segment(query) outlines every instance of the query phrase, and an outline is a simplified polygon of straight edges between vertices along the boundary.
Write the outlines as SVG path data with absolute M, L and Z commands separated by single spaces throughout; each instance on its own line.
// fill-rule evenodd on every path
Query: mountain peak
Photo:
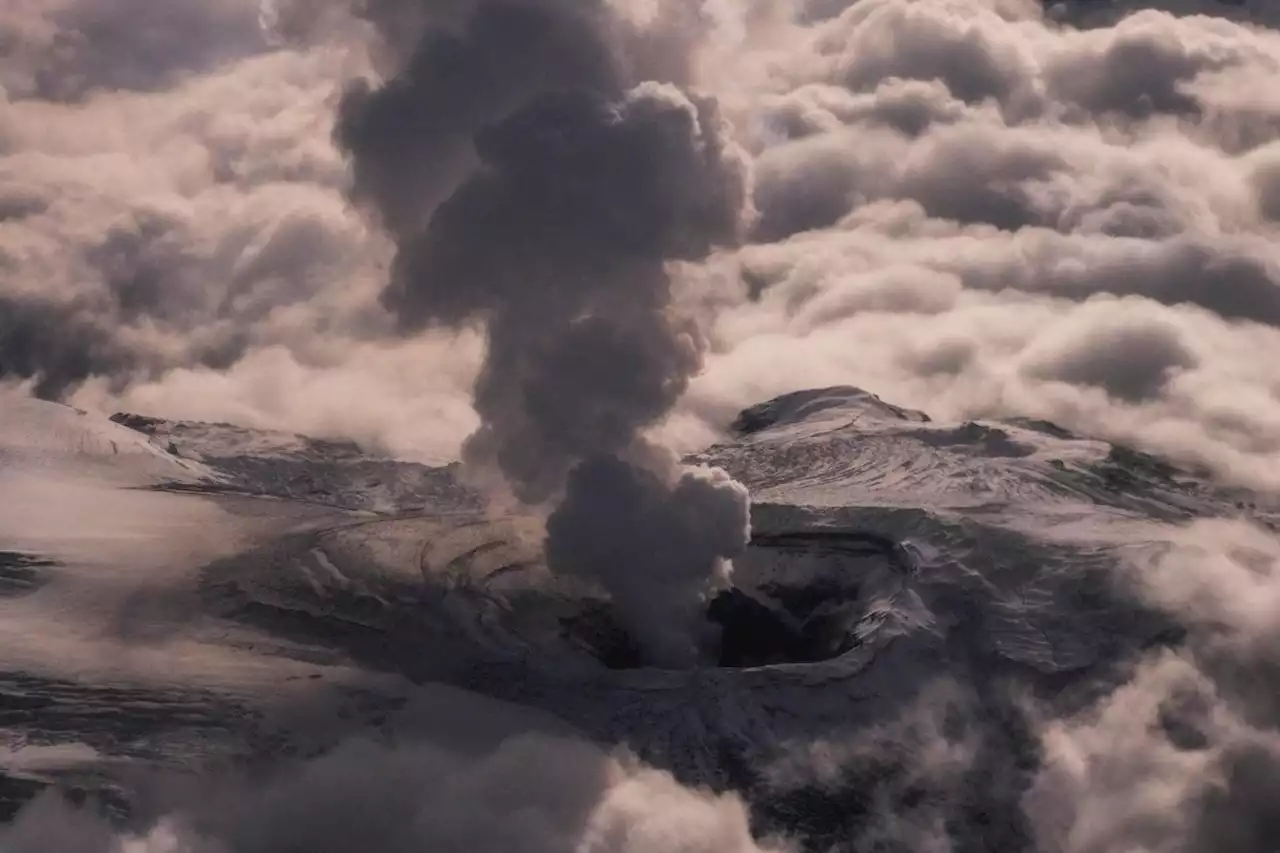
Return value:
M 867 419 L 921 423 L 932 421 L 924 412 L 903 408 L 883 401 L 879 396 L 854 386 L 832 386 L 824 388 L 804 390 L 788 393 L 743 410 L 730 429 L 740 435 L 749 435 L 773 428 L 807 422 L 837 420 L 844 422 Z

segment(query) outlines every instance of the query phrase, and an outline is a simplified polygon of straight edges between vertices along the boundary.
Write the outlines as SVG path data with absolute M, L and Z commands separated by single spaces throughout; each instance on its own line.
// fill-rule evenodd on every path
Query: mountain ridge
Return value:
M 338 693 L 347 731 L 380 724 L 406 691 L 437 684 L 548 714 L 600 744 L 623 744 L 686 784 L 741 792 L 756 810 L 761 832 L 789 832 L 815 851 L 858 832 L 877 796 L 900 797 L 904 815 L 947 802 L 963 849 L 1025 849 L 1018 803 L 1042 762 L 1020 696 L 1071 714 L 1122 682 L 1136 661 L 1156 649 L 1179 649 L 1187 630 L 1126 586 L 1132 562 L 1160 559 L 1188 522 L 1245 517 L 1274 525 L 1270 511 L 1239 506 L 1233 494 L 1159 459 L 1037 422 L 938 422 L 852 387 L 800 391 L 748 409 L 735 432 L 687 461 L 723 466 L 753 492 L 753 543 L 735 563 L 734 587 L 805 614 L 819 613 L 827 658 L 675 670 L 609 666 L 596 644 L 601 626 L 583 628 L 580 615 L 602 605 L 601 592 L 547 571 L 536 516 L 490 512 L 457 479 L 457 466 L 435 469 L 364 454 L 351 444 L 125 415 L 100 420 L 64 407 L 36 411 L 37 423 L 129 431 L 148 446 L 112 464 L 171 456 L 209 475 L 193 483 L 124 476 L 109 480 L 154 492 L 152 504 L 108 493 L 128 514 L 216 512 L 215 547 L 164 564 L 149 557 L 150 538 L 112 554 L 112 566 L 149 559 L 184 589 L 178 622 L 129 627 L 144 643 L 191 642 L 231 658 L 200 678 L 249 677 L 288 691 L 357 677 L 362 693 Z M 800 750 L 863 740 L 935 700 L 955 709 L 960 728 L 937 736 L 974 757 L 958 777 L 915 778 L 906 752 L 865 765 L 833 758 L 843 770 L 830 780 L 781 772 Z M 167 736 L 170 755 L 232 754 L 247 762 L 322 749 L 296 728 L 268 726 L 252 711 L 187 711 L 192 693 L 157 688 L 151 703 L 193 719 Z M 50 552 L 49 582 L 8 602 L 19 618 L 43 619 L 46 598 L 63 608 L 103 597 L 76 592 L 102 584 L 72 557 Z M 107 762 L 167 761 L 121 733 L 94 735 L 92 717 L 68 715 Z M 20 452 L 33 432 L 7 405 L 0 416 L 0 454 Z M 0 549 L 40 554 L 20 541 L 29 529 L 0 514 Z M 79 433 L 60 426 L 49 435 L 66 437 L 64 472 L 80 458 Z M 262 687 L 236 681 L 210 695 L 235 696 L 240 708 Z M 30 722 L 12 722 L 26 738 L 59 740 Z M 62 512 L 61 493 L 52 494 L 49 513 Z

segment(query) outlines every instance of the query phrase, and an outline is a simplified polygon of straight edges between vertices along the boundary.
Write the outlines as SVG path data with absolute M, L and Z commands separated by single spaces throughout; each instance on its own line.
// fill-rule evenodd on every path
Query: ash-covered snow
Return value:
M 785 831 L 821 850 L 878 809 L 872 790 L 907 798 L 906 811 L 963 788 L 955 832 L 1002 849 L 1023 849 L 1029 836 L 1018 805 L 1037 768 L 1026 703 L 1080 709 L 1121 679 L 1143 649 L 1179 643 L 1186 631 L 1123 588 L 1121 564 L 1165 549 L 1177 524 L 1195 518 L 1246 516 L 1265 526 L 1278 517 L 1252 496 L 1227 491 L 1154 458 L 1037 422 L 940 423 L 851 387 L 791 394 L 744 412 L 729 438 L 688 460 L 721 466 L 751 489 L 754 542 L 734 568 L 735 596 L 710 608 L 738 620 L 731 664 L 678 671 L 608 665 L 609 645 L 620 640 L 605 595 L 586 581 L 553 575 L 543 562 L 540 519 L 485 514 L 451 471 L 378 458 L 349 445 L 213 425 L 116 416 L 113 421 L 48 403 L 5 399 L 0 420 L 0 726 L 12 744 L 91 749 L 91 759 L 26 765 L 0 754 L 0 805 L 6 809 L 50 782 L 116 792 L 122 766 L 199 766 L 208 761 L 258 761 L 319 749 L 356 727 L 380 724 L 421 685 L 443 685 L 545 712 L 601 743 L 623 743 L 685 782 L 744 792 L 764 829 Z M 963 780 L 909 778 L 907 754 L 889 762 L 882 751 L 837 778 L 822 745 L 884 735 L 889 720 L 909 720 L 923 702 L 957 708 L 949 743 L 964 745 Z M 764 640 L 766 625 L 778 628 L 777 649 Z
M 480 501 L 459 483 L 457 464 L 436 467 L 397 460 L 363 449 L 353 442 L 318 439 L 291 433 L 247 429 L 230 424 L 175 421 L 118 412 L 110 420 L 147 437 L 149 446 L 160 447 L 177 459 L 195 461 L 211 473 L 197 490 L 223 490 L 254 495 L 265 495 L 356 510 L 381 512 L 432 509 L 442 512 L 460 508 L 477 509 Z M 183 481 L 166 484 L 181 489 Z
M 163 482 L 185 484 L 217 481 L 217 475 L 197 460 L 183 458 L 168 452 L 160 445 L 144 436 L 100 416 L 63 405 L 37 400 L 26 395 L 0 388 L 0 412 L 2 436 L 0 443 L 0 474 L 11 475 L 22 472 L 44 475 L 74 474 L 78 478 L 91 478 L 122 486 L 152 485 Z

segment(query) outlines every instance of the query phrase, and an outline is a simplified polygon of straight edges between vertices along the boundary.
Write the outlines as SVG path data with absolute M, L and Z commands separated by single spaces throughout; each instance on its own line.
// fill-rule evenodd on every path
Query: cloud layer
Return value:
M 687 448 L 707 440 L 745 404 L 800 386 L 850 382 L 941 415 L 1031 414 L 1160 449 L 1257 485 L 1280 485 L 1274 436 L 1280 421 L 1280 381 L 1259 354 L 1280 341 L 1280 268 L 1274 242 L 1280 211 L 1280 104 L 1266 83 L 1280 63 L 1280 34 L 1266 8 L 1209 2 L 1149 3 L 1099 19 L 1075 3 L 1045 8 L 1032 0 L 795 2 L 760 0 L 659 17 L 646 4 L 618 4 L 630 26 L 608 30 L 593 59 L 567 29 L 574 50 L 550 51 L 566 76 L 620 89 L 625 81 L 654 78 L 684 82 L 717 96 L 737 142 L 752 153 L 759 218 L 749 245 L 681 275 L 679 295 L 710 337 L 714 351 L 665 434 Z M 0 14 L 6 43 L 0 116 L 0 264 L 0 371 L 47 396 L 74 396 L 80 403 L 352 436 L 417 458 L 453 456 L 475 424 L 467 398 L 482 353 L 467 331 L 402 336 L 378 298 L 391 252 L 385 239 L 446 196 L 474 161 L 471 133 L 522 95 L 517 91 L 439 95 L 458 132 L 432 136 L 434 170 L 411 169 L 405 157 L 427 128 L 381 135 L 403 146 L 359 160 L 354 176 L 331 139 L 341 94 L 352 79 L 416 68 L 429 80 L 441 53 L 412 50 L 429 9 L 447 27 L 471 6 L 370 3 L 361 23 L 330 2 L 303 16 L 293 5 L 207 0 L 155 15 L 129 4 L 26 0 Z M 360 199 L 384 198 L 374 219 L 348 203 L 352 177 Z M 522 49 L 457 58 L 456 62 L 517 61 Z M 400 120 L 388 100 L 361 127 Z M 516 74 L 504 78 L 553 89 L 557 78 Z M 564 26 L 598 27 L 577 13 Z

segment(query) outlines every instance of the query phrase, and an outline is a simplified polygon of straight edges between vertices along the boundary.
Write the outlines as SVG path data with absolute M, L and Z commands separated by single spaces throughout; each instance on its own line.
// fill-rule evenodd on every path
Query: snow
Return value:
M 535 710 L 603 742 L 623 741 L 688 782 L 727 785 L 726 751 L 745 767 L 764 766 L 794 742 L 832 736 L 894 716 L 935 678 L 959 679 L 987 701 L 992 672 L 1014 673 L 1030 686 L 1042 679 L 1097 678 L 1168 626 L 1100 581 L 1122 561 L 1167 542 L 1176 525 L 1189 518 L 1239 514 L 1240 497 L 1147 457 L 1034 422 L 939 423 L 854 388 L 831 388 L 790 395 L 745 412 L 734 435 L 690 460 L 723 466 L 752 489 L 756 543 L 735 569 L 742 589 L 841 589 L 859 644 L 833 660 L 742 669 L 609 670 L 564 632 L 560 621 L 597 593 L 551 576 L 541 562 L 538 518 L 486 515 L 449 470 L 402 463 L 347 445 L 223 426 L 107 418 L 16 396 L 0 397 L 0 552 L 38 557 L 37 583 L 0 597 L 0 695 L 61 696 L 61 727 L 29 722 L 8 730 L 11 743 L 70 750 L 66 768 L 129 761 L 194 761 L 205 755 L 292 752 L 378 718 L 428 683 Z M 58 752 L 33 752 L 0 753 L 0 771 L 53 779 Z M 272 711 L 300 696 L 312 711 L 302 728 Z M 109 724 L 93 709 L 118 708 Z
M 198 462 L 169 453 L 144 436 L 100 416 L 62 405 L 33 399 L 14 389 L 0 388 L 0 473 L 30 472 L 50 476 L 71 476 L 80 480 L 92 479 L 117 486 L 144 486 L 167 482 L 188 483 L 217 480 L 216 474 Z
M 340 661 L 318 666 L 286 654 L 288 643 L 205 614 L 199 593 L 201 567 L 292 531 L 330 523 L 347 512 L 277 500 L 257 500 L 217 493 L 227 478 L 203 463 L 174 455 L 144 435 L 101 416 L 4 391 L 0 401 L 0 566 L 20 567 L 33 582 L 0 593 L 0 708 L 8 710 L 0 718 L 0 776 L 52 778 L 82 772 L 86 763 L 106 767 L 159 754 L 179 763 L 212 753 L 242 752 L 253 747 L 243 732 L 232 743 L 226 739 L 227 721 L 241 715 L 246 704 L 261 708 L 295 694 L 316 671 L 335 686 L 370 682 L 370 676 Z M 174 487 L 215 489 L 213 494 L 174 492 Z M 27 717 L 12 710 L 27 706 L 41 710 Z

